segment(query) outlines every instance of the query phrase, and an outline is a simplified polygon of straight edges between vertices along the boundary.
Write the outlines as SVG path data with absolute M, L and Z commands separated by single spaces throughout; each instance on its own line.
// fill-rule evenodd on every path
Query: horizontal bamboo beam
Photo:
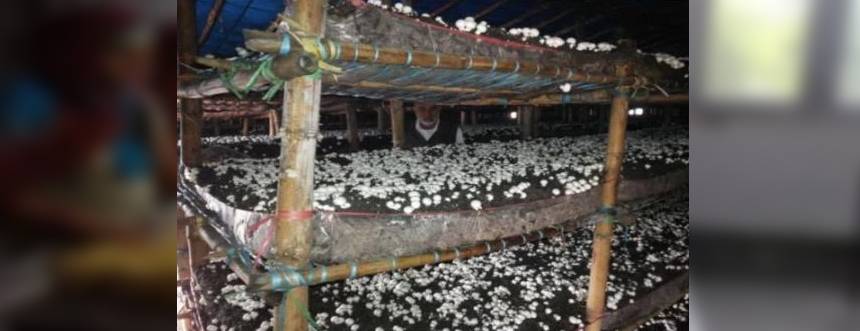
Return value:
M 355 262 L 314 268 L 302 271 L 288 270 L 279 270 L 271 271 L 266 275 L 253 279 L 248 288 L 266 291 L 284 291 L 291 288 L 314 285 L 370 275 L 397 270 L 417 267 L 482 255 L 512 247 L 525 244 L 529 242 L 557 236 L 565 232 L 562 227 L 552 227 L 534 232 L 481 243 L 462 248 L 458 248 L 433 252 L 433 253 L 385 259 L 359 263 Z
M 250 265 L 244 265 L 241 263 L 242 259 L 238 257 L 238 252 L 234 249 L 232 249 L 229 243 L 209 225 L 207 225 L 203 219 L 198 218 L 195 223 L 194 226 L 201 239 L 208 244 L 209 247 L 218 254 L 223 254 L 228 257 L 227 262 L 228 267 L 246 284 L 249 284 L 252 278 L 252 274 L 253 272 Z
M 246 118 L 250 117 L 263 118 L 270 116 L 271 111 L 263 110 L 265 111 L 231 111 L 209 112 L 204 112 L 203 116 L 205 119 L 218 118 Z
M 332 79 L 325 79 L 324 82 L 332 84 L 355 88 L 380 89 L 389 89 L 406 91 L 425 92 L 433 92 L 459 94 L 470 94 L 474 93 L 487 94 L 512 95 L 517 95 L 522 93 L 522 91 L 508 90 L 491 90 L 475 88 L 461 87 L 451 87 L 432 85 L 393 85 L 385 83 L 368 81 L 361 81 L 354 83 L 349 83 L 341 81 L 336 81 Z
M 463 55 L 380 47 L 372 45 L 357 43 L 343 43 L 330 39 L 324 39 L 304 38 L 302 43 L 290 36 L 291 44 L 316 44 L 316 49 L 303 49 L 325 61 L 332 61 L 355 62 L 365 64 L 392 65 L 399 65 L 426 68 L 512 73 L 557 79 L 568 81 L 596 83 L 615 83 L 619 85 L 628 85 L 645 83 L 641 77 L 624 77 L 613 75 L 582 73 L 576 68 L 557 65 L 544 65 L 536 61 Z M 246 36 L 255 38 L 246 38 L 246 47 L 253 50 L 266 53 L 277 54 L 282 50 L 282 39 L 276 35 L 257 31 L 247 31 Z
M 456 103 L 457 105 L 466 106 L 488 106 L 503 105 L 512 106 L 527 105 L 546 106 L 566 104 L 609 104 L 611 101 L 611 94 L 605 91 L 596 91 L 587 93 L 578 94 L 562 95 L 558 94 L 544 95 L 529 99 L 510 99 L 502 97 L 494 98 L 484 98 Z M 654 95 L 631 98 L 631 104 L 672 104 L 685 103 L 689 102 L 689 98 L 687 94 L 665 95 Z

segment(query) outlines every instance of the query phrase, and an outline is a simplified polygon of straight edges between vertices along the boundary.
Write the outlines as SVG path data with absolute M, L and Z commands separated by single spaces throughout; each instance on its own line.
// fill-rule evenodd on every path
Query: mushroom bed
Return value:
M 403 150 L 380 149 L 350 153 L 318 153 L 315 165 L 313 202 L 315 210 L 328 211 L 399 213 L 407 214 L 432 211 L 477 210 L 585 192 L 598 185 L 605 157 L 606 135 L 596 135 L 501 141 L 486 137 L 500 131 L 489 130 L 479 139 L 493 142 L 456 145 L 444 145 Z M 271 213 L 275 208 L 278 172 L 277 146 L 273 140 L 246 141 L 244 148 L 237 148 L 240 144 L 222 139 L 209 141 L 208 148 L 219 148 L 219 160 L 205 163 L 202 167 L 190 170 L 190 175 L 203 189 L 218 199 L 241 209 Z M 688 135 L 685 129 L 653 129 L 629 132 L 622 177 L 629 179 L 650 178 L 688 167 Z M 224 153 L 223 148 L 229 148 L 236 153 Z
M 574 330 L 584 326 L 593 226 L 583 226 L 564 235 L 472 258 L 310 287 L 310 313 L 322 330 Z M 687 271 L 689 259 L 689 225 L 687 191 L 685 187 L 665 195 L 624 205 L 636 219 L 632 224 L 615 226 L 611 267 L 607 290 L 607 309 L 610 313 L 641 298 Z M 196 289 L 201 316 L 209 331 L 267 330 L 271 328 L 274 308 L 252 293 L 247 292 L 241 282 L 221 261 L 214 261 L 196 269 L 199 285 Z M 687 295 L 640 326 L 641 330 L 687 330 Z

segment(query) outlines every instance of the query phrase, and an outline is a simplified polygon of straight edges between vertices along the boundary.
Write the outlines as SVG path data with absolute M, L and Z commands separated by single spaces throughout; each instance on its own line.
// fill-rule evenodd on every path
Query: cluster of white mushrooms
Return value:
M 456 21 L 455 26 L 461 31 L 469 32 L 473 32 L 474 34 L 479 35 L 486 33 L 489 27 L 488 23 L 486 21 L 476 22 L 474 18 L 470 16 Z
M 510 246 L 506 250 L 472 258 L 311 287 L 311 313 L 320 327 L 329 330 L 569 330 L 581 328 L 586 320 L 584 309 L 587 294 L 592 233 L 588 225 L 563 236 L 521 246 Z M 637 218 L 633 225 L 616 227 L 611 267 L 607 290 L 607 310 L 612 311 L 626 305 L 688 269 L 689 262 L 688 237 L 689 223 L 685 190 L 666 198 L 654 199 L 627 206 Z M 686 320 L 686 299 L 646 323 L 650 329 L 674 330 L 677 323 Z M 271 308 L 255 304 L 250 308 L 260 316 L 251 320 L 260 323 L 259 331 L 271 329 Z M 238 307 L 235 316 L 247 314 L 249 304 L 230 299 L 227 304 Z M 238 294 L 244 288 L 228 284 L 221 292 Z M 212 323 L 212 330 L 223 330 L 230 321 Z M 235 285 L 235 276 L 227 275 L 228 279 Z
M 596 188 L 603 167 L 605 148 L 605 134 L 588 136 L 538 139 L 527 141 L 518 140 L 505 142 L 446 145 L 408 150 L 386 150 L 363 151 L 347 154 L 333 153 L 321 156 L 315 163 L 314 209 L 324 211 L 383 211 L 409 214 L 420 211 L 470 209 L 478 210 L 530 199 L 550 198 L 554 196 L 578 194 Z M 260 212 L 268 212 L 274 209 L 278 174 L 278 158 L 229 158 L 204 165 L 219 179 L 200 185 L 208 185 L 230 194 L 219 197 L 234 205 L 240 202 L 245 208 Z M 655 165 L 668 165 L 686 163 L 688 148 L 686 131 L 667 132 L 654 130 L 630 133 L 624 167 L 648 169 Z

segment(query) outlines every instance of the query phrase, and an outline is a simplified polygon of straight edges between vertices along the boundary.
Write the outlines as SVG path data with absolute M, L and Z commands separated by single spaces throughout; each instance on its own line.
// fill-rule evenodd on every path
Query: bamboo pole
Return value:
M 470 106 L 506 106 L 529 105 L 539 106 L 550 105 L 575 104 L 610 104 L 612 100 L 611 94 L 604 90 L 569 95 L 551 94 L 543 95 L 528 99 L 522 99 L 499 97 L 486 97 L 468 101 L 460 102 L 459 105 Z M 681 104 L 686 103 L 690 100 L 687 94 L 676 94 L 668 96 L 658 95 L 631 97 L 629 102 L 633 105 L 656 104 Z
M 345 112 L 347 124 L 347 130 L 348 140 L 351 150 L 356 151 L 360 149 L 360 145 L 358 127 L 357 117 L 354 107 L 348 106 Z
M 228 266 L 245 284 L 249 284 L 252 279 L 252 270 L 241 263 L 242 259 L 238 257 L 237 252 L 231 248 L 230 244 L 214 229 L 203 220 L 199 218 L 196 218 L 193 225 L 193 232 L 217 254 L 223 255 L 228 257 L 226 262 Z M 191 228 L 188 233 L 192 233 Z
M 642 78 L 583 72 L 575 67 L 543 64 L 538 61 L 533 61 L 505 58 L 451 54 L 382 47 L 367 44 L 343 42 L 326 38 L 316 39 L 304 38 L 304 44 L 310 44 L 321 45 L 324 50 L 320 51 L 314 49 L 306 50 L 325 61 L 329 60 L 384 65 L 402 65 L 423 68 L 485 71 L 490 72 L 515 73 L 573 81 L 595 83 L 608 83 L 622 85 L 628 85 L 636 83 L 643 83 Z M 280 36 L 273 34 L 257 31 L 246 31 L 246 47 L 252 50 L 274 54 L 278 54 L 281 50 L 282 41 Z M 300 43 L 297 39 L 290 43 Z
M 313 172 L 316 147 L 316 135 L 319 125 L 319 112 L 322 81 L 309 76 L 301 76 L 287 82 L 284 95 L 283 110 L 284 125 L 282 135 L 278 188 L 276 222 L 275 258 L 280 264 L 299 269 L 307 268 L 312 242 L 312 206 Z M 308 326 L 301 311 L 308 306 L 308 287 L 298 287 L 286 292 L 275 313 L 274 331 L 306 331 Z M 310 0 L 297 0 L 292 3 L 293 18 L 301 29 L 315 35 L 323 35 L 325 15 L 325 2 Z
M 533 107 L 529 106 L 523 106 L 521 109 L 522 120 L 521 131 L 521 138 L 524 140 L 528 140 L 532 139 L 533 131 L 532 133 L 533 125 Z
M 386 89 L 421 92 L 434 92 L 458 94 L 473 94 L 478 93 L 488 95 L 517 95 L 523 93 L 520 91 L 501 89 L 493 90 L 464 87 L 452 87 L 433 85 L 393 85 L 379 82 L 369 81 L 361 81 L 353 83 L 338 81 L 326 77 L 324 80 L 325 83 L 329 84 L 355 88 L 380 89 Z
M 226 0 L 215 0 L 212 7 L 209 12 L 207 16 L 206 22 L 198 40 L 197 43 L 201 46 L 206 42 L 225 4 Z
M 180 125 L 181 145 L 180 151 L 182 162 L 187 166 L 192 167 L 199 166 L 201 161 L 202 103 L 202 99 L 190 99 L 184 98 L 180 99 L 181 115 Z M 178 43 L 180 61 L 187 64 L 194 63 L 197 50 L 195 11 L 195 0 L 180 0 L 177 7 L 179 36 Z M 192 73 L 187 67 L 180 67 L 180 74 L 190 74 Z
M 478 115 L 476 110 L 472 110 L 470 113 L 470 117 L 471 125 L 476 125 L 478 124 L 477 115 Z
M 405 142 L 404 113 L 403 106 L 403 102 L 399 100 L 390 100 L 389 103 L 391 119 L 392 142 L 394 148 L 402 148 Z
M 586 305 L 587 323 L 586 331 L 600 331 L 605 308 L 606 290 L 611 252 L 611 245 L 613 232 L 612 217 L 609 213 L 604 213 L 600 221 L 595 225 L 592 249 L 592 266 L 590 272 L 589 288 Z M 615 206 L 617 199 L 617 190 L 619 183 L 619 176 L 624 154 L 625 134 L 629 104 L 628 96 L 618 95 L 613 98 L 610 115 L 607 154 L 605 164 L 605 171 L 601 192 L 602 209 L 609 210 Z
M 383 107 L 379 107 L 375 110 L 377 110 L 377 130 L 381 132 L 385 130 L 386 126 L 386 117 L 385 110 Z
M 354 262 L 295 271 L 285 270 L 280 270 L 253 278 L 248 288 L 260 291 L 282 291 L 294 287 L 319 284 L 381 273 L 433 264 L 482 255 L 535 241 L 560 235 L 564 233 L 563 226 L 547 228 L 531 233 L 507 237 L 499 240 L 478 243 L 470 246 L 433 252 L 425 254 L 390 258 L 364 262 Z

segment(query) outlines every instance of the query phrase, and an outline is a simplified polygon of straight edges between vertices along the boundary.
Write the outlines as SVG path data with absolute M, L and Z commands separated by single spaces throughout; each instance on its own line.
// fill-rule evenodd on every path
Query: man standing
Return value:
M 404 148 L 411 148 L 423 146 L 431 146 L 441 144 L 461 144 L 464 142 L 463 135 L 458 123 L 454 122 L 440 120 L 439 111 L 430 104 L 424 103 L 416 103 L 413 108 L 416 118 L 414 125 L 407 124 L 405 128 L 405 135 Z

